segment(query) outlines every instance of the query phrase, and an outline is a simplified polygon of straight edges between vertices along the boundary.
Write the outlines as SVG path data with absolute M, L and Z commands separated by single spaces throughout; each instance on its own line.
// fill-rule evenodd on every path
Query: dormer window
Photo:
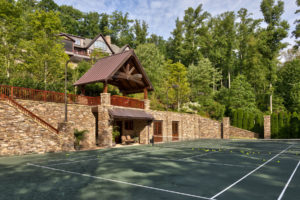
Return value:
M 107 50 L 107 48 L 106 44 L 102 41 L 98 41 L 100 40 L 96 41 L 95 40 L 94 47 L 95 48 L 99 48 L 105 51 Z
M 76 46 L 77 45 L 81 45 L 81 43 L 80 39 L 76 38 L 74 38 Z

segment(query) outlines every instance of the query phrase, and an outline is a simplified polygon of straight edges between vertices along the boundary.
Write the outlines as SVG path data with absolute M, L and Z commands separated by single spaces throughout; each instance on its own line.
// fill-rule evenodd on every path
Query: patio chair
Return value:
M 123 145 L 125 144 L 129 144 L 133 142 L 127 140 L 126 136 L 121 136 L 121 140 Z
M 135 141 L 136 140 L 132 139 L 130 135 L 127 135 L 126 137 L 127 141 L 131 142 L 129 143 L 134 143 Z

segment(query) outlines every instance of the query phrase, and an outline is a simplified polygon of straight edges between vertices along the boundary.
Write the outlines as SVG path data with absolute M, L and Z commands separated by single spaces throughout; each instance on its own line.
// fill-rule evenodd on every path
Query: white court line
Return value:
M 29 163 L 27 163 L 27 165 L 45 169 L 67 173 L 71 174 L 78 175 L 91 178 L 98 179 L 111 182 L 117 183 L 124 184 L 132 186 L 144 188 L 152 190 L 160 191 L 174 194 L 191 197 L 202 199 L 212 200 L 212 198 L 209 198 L 191 194 L 185 193 L 169 190 L 153 187 L 142 185 L 132 183 L 118 180 L 110 179 L 102 177 L 89 175 L 76 172 L 69 171 L 55 168 L 53 168 L 45 166 L 37 165 Z
M 267 164 L 277 157 L 281 154 L 283 153 L 293 146 L 294 145 L 290 145 L 290 146 L 283 150 L 281 152 L 274 156 L 270 159 L 261 165 L 250 172 L 232 184 L 221 191 L 215 195 L 210 198 L 214 198 L 213 199 L 217 197 L 232 187 L 235 186 L 235 185 L 243 180 L 256 171 L 261 168 L 265 165 Z
M 180 160 L 182 160 L 196 157 L 200 157 L 208 155 L 208 154 L 217 153 L 217 151 L 213 152 L 211 152 L 203 154 L 192 156 L 179 159 Z
M 280 195 L 278 198 L 278 200 L 281 200 L 286 190 L 292 179 L 298 168 L 300 164 L 300 160 L 294 170 L 285 186 Z

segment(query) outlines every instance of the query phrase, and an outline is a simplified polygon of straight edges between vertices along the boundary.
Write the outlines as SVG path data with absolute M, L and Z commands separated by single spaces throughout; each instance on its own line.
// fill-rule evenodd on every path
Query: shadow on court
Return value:
M 139 146 L 123 148 L 67 153 L 60 153 L 40 155 L 34 155 L 0 158 L 0 199 L 26 199 L 30 200 L 39 199 L 99 199 L 103 200 L 118 199 L 170 199 L 174 200 L 189 199 L 209 199 L 264 163 L 271 159 L 291 144 L 284 143 L 280 144 L 242 141 L 225 142 L 216 149 L 205 149 L 211 147 L 203 145 L 195 147 L 177 145 L 165 148 L 161 146 Z M 216 197 L 216 199 L 250 199 L 277 199 L 287 182 L 297 163 L 300 159 L 298 145 L 281 154 L 261 168 Z M 283 199 L 294 199 L 300 195 L 300 169 L 295 174 L 285 192 Z M 35 164 L 29 166 L 27 163 Z

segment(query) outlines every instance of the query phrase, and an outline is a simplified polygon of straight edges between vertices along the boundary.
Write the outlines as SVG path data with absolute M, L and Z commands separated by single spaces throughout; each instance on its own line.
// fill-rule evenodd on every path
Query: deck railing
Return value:
M 144 101 L 142 101 L 140 100 L 127 97 L 120 96 L 116 95 L 112 95 L 114 96 L 111 96 L 111 105 L 126 107 L 137 108 L 144 109 Z
M 65 101 L 65 95 L 66 94 L 57 92 L 40 90 L 27 88 L 10 86 L 4 85 L 0 85 L 0 95 L 3 94 L 13 99 L 20 99 L 27 100 L 42 101 L 49 102 L 64 103 Z M 96 97 L 82 96 L 81 95 L 67 94 L 68 102 L 69 104 L 73 104 L 90 105 L 90 106 L 95 105 L 100 105 L 101 100 L 100 96 Z

